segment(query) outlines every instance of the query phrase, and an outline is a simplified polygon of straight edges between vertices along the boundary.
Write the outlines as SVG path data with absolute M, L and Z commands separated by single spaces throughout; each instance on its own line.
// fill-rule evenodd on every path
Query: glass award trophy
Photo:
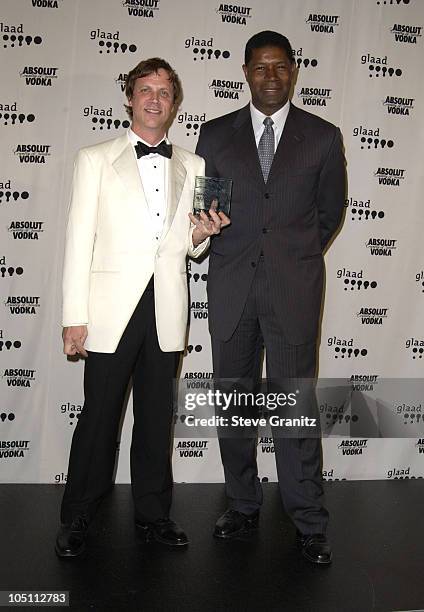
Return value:
M 228 217 L 230 212 L 230 206 L 232 186 L 232 179 L 226 178 L 218 178 L 212 177 L 196 176 L 193 203 L 193 211 L 196 216 L 203 210 L 207 215 L 210 209 L 219 212 L 224 212 Z

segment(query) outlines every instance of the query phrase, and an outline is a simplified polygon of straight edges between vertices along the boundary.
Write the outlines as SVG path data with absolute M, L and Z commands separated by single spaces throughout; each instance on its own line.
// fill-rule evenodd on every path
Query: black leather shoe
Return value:
M 160 519 L 153 522 L 146 522 L 136 521 L 136 527 L 143 538 L 147 541 L 154 539 L 158 542 L 171 546 L 186 546 L 189 542 L 186 534 L 175 522 L 169 519 Z
M 308 534 L 304 535 L 297 533 L 303 556 L 310 562 L 321 565 L 329 565 L 332 561 L 332 553 L 330 545 L 325 535 L 323 534 Z
M 259 510 L 253 513 L 248 515 L 232 509 L 228 509 L 218 520 L 213 533 L 214 537 L 225 539 L 229 539 L 233 537 L 250 533 L 258 528 L 259 514 Z
M 58 532 L 55 545 L 56 554 L 60 557 L 76 557 L 81 555 L 85 550 L 85 542 L 88 525 L 88 520 L 84 517 L 78 516 L 73 519 L 72 523 L 68 524 L 62 524 Z

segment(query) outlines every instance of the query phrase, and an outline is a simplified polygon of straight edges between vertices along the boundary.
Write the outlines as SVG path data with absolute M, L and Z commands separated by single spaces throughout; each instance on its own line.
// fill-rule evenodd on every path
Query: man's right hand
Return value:
M 79 326 L 64 327 L 63 329 L 62 336 L 64 344 L 63 350 L 66 355 L 74 355 L 79 354 L 87 358 L 87 353 L 84 347 L 84 344 L 88 334 L 87 326 L 83 325 Z

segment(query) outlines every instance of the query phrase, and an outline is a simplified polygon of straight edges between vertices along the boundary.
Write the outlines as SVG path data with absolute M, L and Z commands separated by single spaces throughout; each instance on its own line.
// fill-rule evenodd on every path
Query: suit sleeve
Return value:
M 195 247 L 192 239 L 193 231 L 195 227 L 193 223 L 191 223 L 189 233 L 189 242 L 188 255 L 193 258 L 196 258 L 203 254 L 207 249 L 209 247 L 210 239 L 208 238 L 203 241 Z M 201 159 L 198 167 L 195 176 L 205 176 L 205 160 Z
M 324 250 L 339 226 L 343 216 L 346 193 L 346 177 L 345 160 L 342 147 L 342 143 L 340 130 L 336 129 L 332 142 L 325 162 L 320 175 L 317 197 L 317 202 L 321 243 L 322 250 Z
M 66 232 L 62 288 L 63 292 L 63 311 L 62 326 L 87 325 L 89 320 L 88 306 L 91 264 L 96 233 L 98 208 L 99 173 L 95 169 L 86 151 L 80 150 L 77 156 L 74 169 L 70 207 Z

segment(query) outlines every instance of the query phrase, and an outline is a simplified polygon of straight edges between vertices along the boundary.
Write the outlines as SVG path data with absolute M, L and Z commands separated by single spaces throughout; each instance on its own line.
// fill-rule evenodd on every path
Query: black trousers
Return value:
M 152 521 L 169 516 L 172 492 L 171 447 L 171 431 L 173 415 L 173 380 L 176 375 L 180 353 L 161 351 L 158 342 L 155 319 L 153 278 L 140 300 L 127 326 L 114 354 L 90 352 L 85 364 L 84 379 L 85 402 L 72 441 L 67 480 L 61 510 L 61 519 L 65 524 L 78 515 L 84 515 L 90 520 L 94 514 L 99 502 L 112 485 L 120 420 L 125 396 L 131 375 L 133 382 L 133 404 L 134 420 L 130 458 L 132 488 L 136 518 L 142 521 Z
M 266 350 L 266 370 L 268 379 L 314 379 L 316 367 L 316 343 L 297 346 L 288 344 L 276 324 L 272 306 L 269 299 L 269 286 L 263 258 L 260 258 L 242 317 L 234 334 L 229 341 L 223 342 L 212 338 L 213 363 L 215 379 L 245 379 L 256 380 L 260 377 L 261 357 L 264 345 Z M 324 506 L 324 498 L 322 484 L 322 454 L 320 437 L 274 437 L 275 454 L 280 491 L 285 508 L 300 532 L 304 534 L 325 533 L 328 521 L 328 513 Z M 226 491 L 230 507 L 241 512 L 249 514 L 259 509 L 262 502 L 262 490 L 258 475 L 256 456 L 257 439 L 253 436 L 232 438 L 220 435 L 219 442 L 226 483 Z

